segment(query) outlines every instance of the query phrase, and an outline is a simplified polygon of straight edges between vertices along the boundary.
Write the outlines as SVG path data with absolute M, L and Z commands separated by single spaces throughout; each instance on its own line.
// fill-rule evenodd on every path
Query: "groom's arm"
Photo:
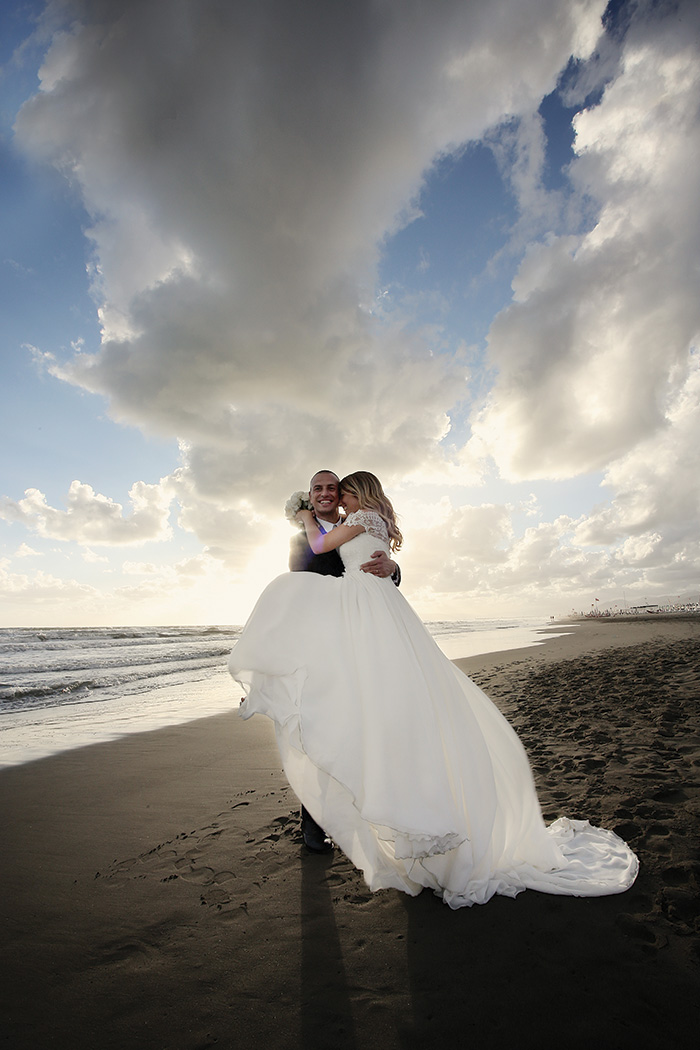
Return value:
M 305 533 L 301 532 L 290 539 L 289 564 L 289 570 L 293 572 L 300 571 L 307 571 L 310 562 L 314 556 L 312 551 L 307 541 Z
M 397 587 L 401 581 L 401 571 L 399 565 L 395 562 L 382 550 L 377 550 L 372 555 L 370 561 L 364 563 L 359 567 L 364 571 L 382 578 L 390 577 Z

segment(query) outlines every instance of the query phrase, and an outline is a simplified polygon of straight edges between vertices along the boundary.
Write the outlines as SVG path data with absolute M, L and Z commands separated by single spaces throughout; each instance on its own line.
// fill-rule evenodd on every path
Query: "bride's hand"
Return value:
M 314 518 L 310 510 L 306 509 L 301 509 L 296 513 L 295 518 L 296 520 L 304 524 L 313 522 Z

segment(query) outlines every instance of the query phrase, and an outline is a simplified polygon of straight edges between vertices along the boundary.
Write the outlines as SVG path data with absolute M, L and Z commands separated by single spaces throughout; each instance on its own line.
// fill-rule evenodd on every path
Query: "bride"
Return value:
M 338 548 L 346 571 L 341 578 L 299 572 L 281 575 L 264 590 L 232 652 L 228 668 L 247 693 L 240 710 L 244 719 L 261 712 L 273 719 L 285 773 L 304 806 L 361 871 L 371 890 L 393 887 L 415 896 L 428 886 L 452 908 L 487 902 L 495 893 L 513 897 L 527 888 L 558 894 L 589 896 L 623 892 L 635 881 L 638 858 L 618 836 L 585 821 L 561 818 L 547 828 L 543 820 L 527 756 L 518 736 L 486 695 L 443 654 L 435 641 L 391 580 L 364 573 L 359 568 L 379 546 L 391 553 L 403 542 L 391 504 L 375 475 L 360 470 L 339 482 L 346 520 L 326 535 L 320 532 L 310 511 L 297 512 L 315 554 Z

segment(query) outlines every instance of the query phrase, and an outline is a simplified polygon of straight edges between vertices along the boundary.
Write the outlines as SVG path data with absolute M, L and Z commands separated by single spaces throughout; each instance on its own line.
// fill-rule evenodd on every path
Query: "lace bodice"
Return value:
M 388 529 L 382 517 L 375 511 L 359 510 L 350 514 L 345 520 L 346 525 L 363 525 L 366 530 L 338 548 L 342 560 L 347 571 L 358 569 L 360 565 L 369 560 L 373 552 L 383 548 L 390 555 Z
M 369 510 L 357 510 L 347 516 L 344 522 L 347 526 L 363 525 L 366 533 L 370 534 L 388 545 L 389 541 L 388 529 L 380 514 L 375 511 Z

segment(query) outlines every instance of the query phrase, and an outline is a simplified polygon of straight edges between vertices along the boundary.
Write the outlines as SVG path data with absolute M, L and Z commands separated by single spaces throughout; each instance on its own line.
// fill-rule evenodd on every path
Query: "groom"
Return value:
M 309 499 L 319 530 L 325 534 L 341 522 L 339 512 L 339 480 L 336 474 L 329 470 L 319 470 L 310 480 Z M 305 571 L 339 577 L 343 575 L 344 569 L 341 557 L 337 549 L 314 555 L 303 529 L 290 542 L 289 571 Z M 302 805 L 301 814 L 303 841 L 310 851 L 320 853 L 329 851 L 333 847 L 324 831 Z M 391 577 L 398 587 L 401 578 L 400 567 L 382 550 L 378 550 L 360 567 L 363 571 L 382 577 Z

